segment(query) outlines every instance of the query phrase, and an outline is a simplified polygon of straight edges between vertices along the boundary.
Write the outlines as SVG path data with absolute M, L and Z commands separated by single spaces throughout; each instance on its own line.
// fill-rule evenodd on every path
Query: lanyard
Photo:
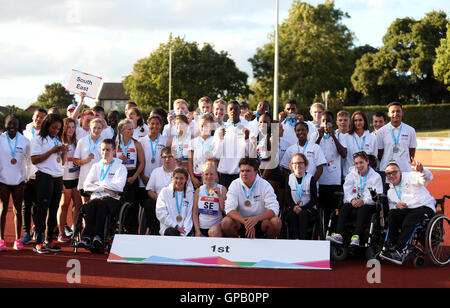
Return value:
M 393 127 L 391 123 L 390 126 L 390 130 L 392 138 L 394 142 L 395 147 L 396 146 L 398 145 L 400 136 L 402 131 L 403 125 L 403 123 L 402 123 L 399 130 L 397 137 L 396 138 L 393 131 Z
M 200 136 L 199 139 L 201 143 L 206 150 L 206 152 L 209 152 L 211 146 L 211 142 L 212 136 L 209 136 L 206 141 Z M 205 141 L 206 143 L 206 148 L 205 145 Z
M 100 176 L 100 180 L 103 181 L 108 173 L 110 169 L 114 162 L 114 161 L 111 162 L 106 170 L 106 173 L 104 170 L 105 164 L 103 160 L 102 167 Z
M 366 140 L 366 136 L 364 136 L 362 140 L 361 145 L 358 143 L 356 136 L 355 138 L 355 135 L 353 135 L 353 140 L 354 138 L 355 144 L 356 144 L 358 149 L 361 151 L 364 149 L 365 142 Z
M 257 183 L 258 181 L 259 180 L 255 180 L 255 181 L 248 195 L 247 195 L 245 187 L 245 185 L 242 185 L 242 188 L 245 196 L 247 200 L 250 200 L 250 198 L 254 191 Z
M 211 194 L 210 195 L 207 189 L 207 185 L 205 183 L 205 191 L 207 196 L 212 196 L 216 193 Z M 216 185 L 215 183 L 214 187 L 218 187 L 217 183 Z
M 284 122 L 282 123 L 284 124 L 288 124 L 293 127 L 295 127 L 296 124 L 298 120 L 297 118 L 286 118 Z
M 149 137 L 151 146 L 152 156 L 153 158 L 156 155 L 157 147 L 159 143 L 160 134 L 159 134 L 156 141 L 155 146 L 154 148 L 153 143 L 153 142 L 150 136 Z
M 307 140 L 303 148 L 302 154 L 304 155 L 306 149 L 308 145 L 308 141 Z M 297 144 L 298 150 L 298 152 L 301 152 L 300 147 L 299 141 Z
M 16 150 L 17 149 L 18 137 L 19 137 L 17 133 L 16 134 L 15 139 L 15 143 L 14 150 L 11 145 L 11 140 L 8 133 L 6 133 L 7 138 L 8 142 L 11 152 L 12 157 L 15 158 Z
M 234 125 L 232 126 L 237 127 L 241 124 L 241 121 L 239 121 L 239 122 L 235 124 L 232 122 L 227 122 L 225 125 L 227 130 L 230 126 Z
M 179 145 L 179 136 L 176 136 L 177 142 L 177 158 L 181 158 L 182 156 L 184 145 L 188 137 L 186 134 L 186 137 L 184 139 L 182 145 L 181 143 L 181 148 Z
M 177 208 L 178 214 L 181 215 L 181 211 L 184 197 L 184 189 L 182 192 L 181 202 L 179 203 L 178 195 L 178 191 L 175 191 L 175 195 Z
M 131 137 L 126 147 L 125 146 L 123 140 L 123 139 L 122 137 L 121 144 L 121 145 L 124 157 L 125 156 L 127 156 L 129 145 L 130 147 L 131 141 L 132 140 Z
M 306 173 L 305 172 L 302 178 L 302 183 L 300 189 L 299 189 L 298 185 L 298 181 L 295 175 L 294 174 L 295 179 L 296 189 L 297 195 L 300 201 L 301 201 L 303 193 L 303 188 L 305 180 Z
M 394 189 L 397 195 L 399 200 L 401 201 L 402 193 L 402 180 L 400 180 L 399 184 L 398 188 L 399 186 L 399 190 L 396 189 L 394 185 Z
M 52 138 L 49 136 L 49 137 L 53 142 L 55 146 L 59 146 L 63 144 L 58 140 L 56 136 Z
M 100 137 L 98 137 L 93 147 L 92 146 L 92 141 L 90 134 L 88 139 L 89 141 L 89 153 L 93 153 L 94 152 L 97 145 L 100 140 Z M 92 149 L 90 148 L 92 147 Z
M 364 182 L 363 183 L 361 174 L 359 174 L 360 182 L 360 186 L 359 195 L 362 196 L 363 196 L 363 193 L 365 189 L 367 179 L 369 171 L 370 170 L 368 170 L 364 178 Z

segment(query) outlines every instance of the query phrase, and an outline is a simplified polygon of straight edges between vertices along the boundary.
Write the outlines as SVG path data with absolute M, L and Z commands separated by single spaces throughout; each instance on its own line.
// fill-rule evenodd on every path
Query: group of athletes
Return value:
M 321 207 L 326 222 L 337 205 L 335 192 L 344 191 L 344 201 L 335 230 L 327 239 L 339 245 L 344 242 L 343 231 L 346 221 L 356 215 L 356 228 L 350 240 L 352 246 L 361 246 L 360 237 L 376 208 L 370 191 L 388 195 L 391 248 L 381 257 L 402 264 L 407 241 L 416 223 L 435 213 L 435 201 L 425 187 L 432 178 L 430 171 L 414 160 L 417 143 L 415 129 L 404 123 L 402 104 L 395 102 L 387 106 L 387 117 L 383 110 L 372 114 L 372 124 L 365 113 L 340 111 L 336 116 L 320 103 L 313 103 L 310 108 L 311 122 L 298 114 L 297 103 L 292 99 L 286 100 L 278 121 L 272 119 L 268 101 L 261 101 L 253 113 L 245 102 L 215 100 L 202 96 L 195 111 L 190 113 L 186 100 L 176 99 L 173 110 L 167 114 L 162 109 L 154 109 L 146 120 L 135 103 L 126 104 L 125 119 L 121 120 L 118 111 L 110 111 L 105 118 L 103 107 L 86 108 L 82 92 L 80 104 L 67 107 L 67 117 L 63 119 L 56 108 L 35 110 L 32 120 L 22 132 L 19 120 L 14 114 L 5 119 L 5 129 L 0 138 L 0 202 L 1 206 L 0 251 L 8 250 L 4 234 L 10 195 L 13 201 L 15 232 L 14 250 L 23 250 L 25 245 L 35 242 L 33 250 L 38 253 L 59 252 L 58 242 L 69 242 L 74 228 L 67 225 L 68 207 L 72 204 L 72 221 L 76 220 L 83 203 L 86 211 L 86 222 L 79 248 L 102 247 L 105 221 L 108 214 L 117 212 L 124 200 L 131 204 L 130 232 L 138 234 L 140 206 L 144 209 L 149 234 L 166 236 L 255 237 L 277 238 L 283 225 L 279 209 L 284 209 L 286 222 L 289 226 L 289 239 L 308 239 L 308 228 Z M 386 174 L 386 182 L 379 174 Z

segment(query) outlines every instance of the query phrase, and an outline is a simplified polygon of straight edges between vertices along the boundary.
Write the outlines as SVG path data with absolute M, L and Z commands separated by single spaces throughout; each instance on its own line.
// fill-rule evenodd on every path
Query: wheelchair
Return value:
M 102 253 L 110 251 L 115 234 L 128 234 L 130 229 L 129 220 L 127 215 L 131 207 L 131 203 L 125 201 L 123 194 L 119 194 L 121 206 L 119 211 L 112 215 L 108 214 L 105 221 L 104 229 L 102 238 L 104 247 L 98 248 L 92 246 L 88 249 L 93 253 Z M 78 245 L 82 240 L 82 234 L 84 227 L 87 214 L 87 204 L 83 204 L 74 224 L 73 234 L 70 245 L 74 250 L 75 255 L 78 251 Z M 84 192 L 85 196 L 90 196 L 89 192 Z
M 375 202 L 376 211 L 371 216 L 369 225 L 364 229 L 367 231 L 360 235 L 360 246 L 350 246 L 350 239 L 355 228 L 355 221 L 349 221 L 345 224 L 345 228 L 343 233 L 344 243 L 341 245 L 331 242 L 330 249 L 330 255 L 332 260 L 337 261 L 342 261 L 347 259 L 351 255 L 364 255 L 367 260 L 375 258 L 381 250 L 386 231 L 386 217 L 383 205 L 387 203 L 387 198 L 385 194 L 377 194 L 375 190 L 370 190 L 372 198 Z M 339 211 L 343 204 L 344 192 L 335 192 L 335 194 L 338 198 L 338 206 L 336 210 L 331 213 L 326 232 L 325 238 L 327 238 L 331 235 L 331 231 L 336 228 L 339 215 Z
M 321 240 L 325 239 L 324 222 L 324 213 L 322 208 L 318 207 L 317 213 L 310 223 L 307 230 L 308 234 L 308 239 L 313 240 Z M 290 209 L 286 207 L 280 208 L 280 213 L 279 215 L 281 219 L 282 223 L 282 227 L 281 229 L 279 239 L 295 239 L 290 236 L 290 227 L 288 221 L 288 212 Z
M 450 199 L 450 196 L 445 195 L 440 199 L 436 199 L 436 215 L 430 218 L 428 218 L 417 224 L 407 244 L 407 255 L 404 262 L 412 258 L 414 267 L 417 268 L 422 268 L 425 264 L 425 259 L 427 255 L 434 265 L 441 267 L 450 263 L 450 219 L 444 215 L 444 209 L 445 199 Z M 388 234 L 387 232 L 382 249 L 382 251 L 386 251 L 390 244 L 388 238 Z

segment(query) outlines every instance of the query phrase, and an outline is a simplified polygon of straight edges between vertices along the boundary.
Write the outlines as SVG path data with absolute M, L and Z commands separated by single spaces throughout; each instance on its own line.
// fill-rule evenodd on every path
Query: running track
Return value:
M 386 288 L 409 287 L 450 287 L 450 266 L 442 268 L 437 268 L 427 259 L 424 269 L 416 270 L 411 263 L 401 267 L 388 263 L 383 262 L 381 268 L 381 284 L 369 284 L 366 279 L 367 274 L 371 268 L 366 268 L 366 260 L 356 258 L 341 262 L 331 262 L 332 271 L 243 269 L 172 266 L 136 265 L 120 264 L 110 264 L 106 262 L 107 256 L 93 255 L 87 252 L 81 252 L 74 256 L 68 244 L 62 245 L 63 250 L 60 254 L 38 255 L 32 252 L 32 246 L 26 246 L 25 251 L 19 252 L 13 250 L 13 220 L 12 205 L 10 204 L 7 220 L 6 237 L 9 250 L 0 254 L 0 287 L 147 287 L 170 288 L 233 288 L 310 287 L 317 288 L 324 287 L 328 288 L 345 287 L 381 287 Z M 444 194 L 450 194 L 450 171 L 433 170 L 434 179 L 428 187 L 433 196 L 440 198 Z M 66 267 L 69 259 L 76 259 L 80 261 L 81 267 L 81 284 L 71 284 L 67 282 L 66 276 L 70 268 Z M 450 204 L 448 200 L 446 213 L 449 217 Z

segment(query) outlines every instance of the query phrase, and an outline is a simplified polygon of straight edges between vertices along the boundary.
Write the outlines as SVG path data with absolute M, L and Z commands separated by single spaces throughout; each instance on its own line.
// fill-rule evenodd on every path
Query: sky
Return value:
M 167 42 L 170 34 L 181 37 L 190 42 L 213 44 L 216 51 L 226 51 L 236 63 L 238 68 L 249 75 L 249 81 L 253 76 L 249 60 L 256 52 L 257 47 L 261 47 L 269 41 L 268 36 L 275 28 L 275 0 L 98 0 L 94 1 L 82 0 L 22 0 L 16 1 L 0 0 L 0 106 L 13 105 L 26 109 L 45 89 L 45 84 L 57 82 L 67 86 L 71 70 L 75 69 L 98 76 L 103 77 L 104 82 L 121 82 L 125 76 L 130 74 L 136 61 L 147 56 L 161 44 Z M 342 21 L 355 35 L 355 46 L 368 44 L 374 47 L 381 47 L 383 37 L 391 23 L 397 18 L 411 17 L 419 20 L 434 9 L 450 13 L 450 0 L 335 0 L 335 7 L 351 15 Z M 293 0 L 280 0 L 280 23 L 288 17 Z M 315 6 L 325 0 L 311 0 L 303 1 Z M 95 102 L 87 99 L 87 103 L 92 106 Z

